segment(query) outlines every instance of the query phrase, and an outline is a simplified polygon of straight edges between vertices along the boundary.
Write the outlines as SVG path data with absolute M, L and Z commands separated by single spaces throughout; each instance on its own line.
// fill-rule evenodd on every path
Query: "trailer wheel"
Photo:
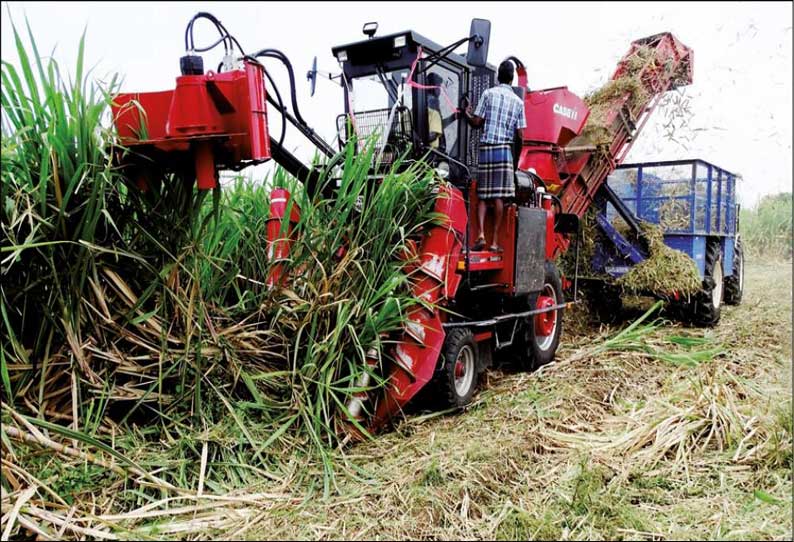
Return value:
M 436 370 L 432 379 L 428 384 L 430 401 L 434 406 L 442 408 L 463 407 L 470 402 L 477 388 L 479 372 L 478 347 L 471 330 L 463 328 L 454 328 L 447 333 L 443 347 L 441 363 Z
M 520 365 L 524 370 L 531 371 L 549 363 L 554 359 L 562 331 L 562 319 L 563 311 L 560 309 L 529 317 L 523 321 L 513 347 L 514 356 L 518 358 Z M 527 303 L 531 309 L 560 304 L 564 301 L 560 276 L 556 266 L 550 262 L 545 262 L 545 268 L 544 285 L 542 291 L 527 296 Z
M 743 296 L 744 274 L 743 249 L 741 239 L 737 238 L 735 246 L 734 259 L 734 271 L 732 275 L 725 278 L 724 285 L 724 300 L 726 304 L 733 305 L 740 305 Z
M 689 319 L 696 325 L 713 326 L 719 322 L 723 297 L 724 278 L 720 246 L 716 241 L 708 244 L 705 256 L 705 274 L 702 290 L 693 296 L 687 311 Z

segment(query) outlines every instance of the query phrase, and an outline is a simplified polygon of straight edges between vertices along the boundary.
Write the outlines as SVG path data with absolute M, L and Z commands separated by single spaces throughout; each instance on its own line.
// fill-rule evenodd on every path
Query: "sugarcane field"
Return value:
M 792 305 L 792 4 L 788 2 L 466 2 L 118 2 L 0 2 L 2 147 L 0 181 L 0 540 L 791 540 L 794 535 L 794 436 Z

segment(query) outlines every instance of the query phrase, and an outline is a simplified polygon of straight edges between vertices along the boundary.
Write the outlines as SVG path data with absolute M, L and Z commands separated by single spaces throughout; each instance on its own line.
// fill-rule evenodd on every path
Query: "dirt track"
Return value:
M 341 495 L 324 502 L 319 499 L 295 506 L 286 499 L 243 530 L 246 537 L 364 539 L 442 538 L 526 539 L 530 538 L 791 539 L 792 448 L 791 417 L 791 264 L 748 265 L 744 304 L 724 309 L 722 323 L 713 330 L 689 329 L 667 324 L 649 331 L 636 343 L 669 357 L 624 350 L 592 353 L 613 330 L 592 331 L 589 335 L 568 336 L 556 363 L 533 374 L 493 374 L 471 408 L 457 415 L 409 419 L 393 433 L 352 449 L 348 459 L 363 469 L 358 480 L 350 473 L 337 478 Z M 701 351 L 698 362 L 685 364 L 679 359 Z

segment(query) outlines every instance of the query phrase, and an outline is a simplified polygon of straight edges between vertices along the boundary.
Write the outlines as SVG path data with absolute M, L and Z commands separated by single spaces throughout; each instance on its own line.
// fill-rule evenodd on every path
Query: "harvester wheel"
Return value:
M 715 325 L 719 322 L 724 289 L 724 277 L 720 246 L 718 242 L 710 242 L 707 247 L 705 257 L 705 274 L 702 290 L 694 295 L 684 312 L 690 321 L 696 325 L 711 326 Z
M 463 328 L 456 328 L 449 331 L 446 336 L 443 348 L 441 362 L 428 386 L 429 395 L 434 406 L 441 408 L 463 407 L 470 402 L 477 388 L 479 368 L 478 354 L 479 350 L 471 330 Z
M 734 259 L 734 271 L 732 275 L 725 278 L 724 285 L 724 300 L 726 304 L 733 305 L 740 305 L 743 296 L 744 274 L 744 266 L 743 249 L 741 239 L 737 238 L 735 246 Z
M 563 311 L 560 309 L 529 317 L 521 323 L 521 328 L 513 346 L 513 351 L 519 362 L 522 369 L 531 371 L 549 363 L 553 360 L 558 346 L 562 330 L 562 319 Z M 545 262 L 545 269 L 544 286 L 540 292 L 529 295 L 527 299 L 530 308 L 540 308 L 544 306 L 554 306 L 563 303 L 562 285 L 559 273 L 555 265 L 550 262 Z

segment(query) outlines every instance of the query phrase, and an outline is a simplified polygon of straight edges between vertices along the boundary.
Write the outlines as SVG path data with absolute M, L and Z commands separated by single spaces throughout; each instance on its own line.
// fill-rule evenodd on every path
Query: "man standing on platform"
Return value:
M 484 92 L 473 115 L 469 106 L 463 115 L 472 127 L 483 127 L 480 140 L 477 191 L 479 200 L 477 213 L 478 223 L 478 236 L 472 250 L 483 250 L 486 244 L 484 229 L 486 203 L 493 200 L 495 209 L 493 242 L 489 249 L 500 253 L 503 249 L 498 242 L 498 232 L 501 225 L 504 209 L 504 199 L 515 197 L 514 172 L 512 146 L 517 131 L 526 127 L 524 103 L 513 91 L 511 86 L 514 76 L 514 67 L 512 61 L 506 60 L 498 67 L 498 79 L 499 85 Z

